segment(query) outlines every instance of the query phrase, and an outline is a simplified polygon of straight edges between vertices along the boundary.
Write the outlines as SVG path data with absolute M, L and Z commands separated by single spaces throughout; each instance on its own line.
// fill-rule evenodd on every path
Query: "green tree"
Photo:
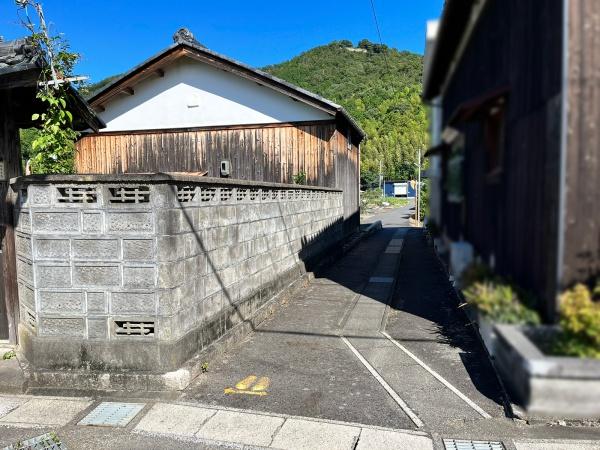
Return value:
M 37 50 L 41 55 L 43 64 L 36 98 L 45 106 L 44 110 L 32 115 L 32 119 L 38 127 L 39 133 L 26 133 L 27 137 L 33 137 L 26 150 L 31 161 L 32 171 L 36 173 L 69 173 L 73 171 L 74 142 L 80 134 L 73 129 L 73 116 L 67 107 L 68 91 L 70 87 L 69 77 L 78 58 L 77 54 L 70 51 L 69 45 L 61 35 L 50 36 L 41 4 L 33 0 L 16 0 L 16 5 L 25 16 L 22 23 L 31 33 L 30 39 Z M 29 15 L 30 8 L 37 14 L 33 20 Z

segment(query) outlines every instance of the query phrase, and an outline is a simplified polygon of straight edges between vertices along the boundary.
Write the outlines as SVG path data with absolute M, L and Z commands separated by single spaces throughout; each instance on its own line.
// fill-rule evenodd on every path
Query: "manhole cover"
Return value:
M 103 426 L 116 427 L 124 427 L 144 408 L 145 404 L 141 403 L 102 402 L 84 418 L 79 423 L 79 425 Z
M 478 441 L 466 440 L 444 439 L 443 441 L 446 450 L 505 450 L 504 446 L 501 442 L 495 441 Z
M 1 450 L 67 450 L 67 447 L 61 443 L 56 433 L 51 432 L 23 441 L 19 441 L 4 448 Z

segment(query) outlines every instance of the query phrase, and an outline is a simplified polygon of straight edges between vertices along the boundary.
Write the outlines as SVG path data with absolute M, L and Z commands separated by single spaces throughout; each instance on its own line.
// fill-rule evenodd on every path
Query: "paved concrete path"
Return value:
M 97 408 L 103 399 L 17 396 L 0 396 L 0 447 L 53 430 L 68 448 L 234 448 L 333 449 L 444 449 L 443 440 L 459 444 L 462 439 L 503 442 L 507 450 L 600 450 L 600 428 L 580 428 L 523 424 L 504 417 L 502 392 L 494 373 L 470 327 L 456 307 L 456 297 L 437 258 L 419 230 L 407 227 L 409 208 L 401 208 L 372 219 L 382 219 L 385 229 L 366 239 L 304 289 L 242 343 L 212 361 L 207 371 L 182 393 L 178 402 L 138 401 L 141 411 L 121 427 L 80 426 L 80 421 Z

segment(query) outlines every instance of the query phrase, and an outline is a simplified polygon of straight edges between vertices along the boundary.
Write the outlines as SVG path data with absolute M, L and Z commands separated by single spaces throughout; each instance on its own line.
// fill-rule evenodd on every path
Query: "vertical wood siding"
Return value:
M 566 166 L 565 227 L 562 283 L 563 287 L 578 281 L 586 281 L 600 273 L 600 82 L 600 3 L 596 0 L 569 0 L 569 23 L 568 124 Z
M 446 123 L 460 105 L 501 87 L 509 87 L 504 134 L 502 173 L 497 183 L 486 178 L 487 165 L 482 122 L 473 122 L 457 126 L 465 133 L 464 200 L 462 204 L 448 203 L 444 193 L 442 209 L 444 226 L 452 239 L 464 238 L 473 244 L 477 252 L 487 261 L 494 260 L 498 272 L 511 278 L 524 287 L 535 291 L 544 303 L 540 307 L 550 318 L 555 310 L 558 236 L 558 214 L 560 153 L 562 38 L 562 1 L 539 2 L 516 0 L 491 0 L 476 28 L 443 99 L 443 113 Z
M 10 96 L 17 95 L 10 91 L 0 90 L 0 159 L 5 163 L 5 176 L 7 181 L 0 181 L 0 247 L 2 251 L 0 255 L 0 313 L 0 339 L 8 339 L 12 343 L 17 343 L 17 326 L 19 319 L 19 309 L 17 280 L 14 223 L 15 204 L 16 196 L 9 185 L 8 179 L 21 175 L 20 158 L 19 131 L 13 120 L 14 115 L 9 108 L 16 100 Z
M 346 130 L 340 128 L 333 122 L 266 125 L 241 127 L 151 131 L 124 133 L 101 133 L 85 136 L 77 142 L 76 163 L 77 173 L 195 172 L 208 171 L 208 176 L 220 177 L 220 161 L 229 159 L 231 166 L 230 178 L 292 184 L 294 175 L 305 171 L 308 185 L 340 188 L 344 190 L 345 225 L 348 232 L 357 227 L 359 223 L 358 211 L 359 207 L 358 144 L 353 142 L 350 150 L 347 145 Z

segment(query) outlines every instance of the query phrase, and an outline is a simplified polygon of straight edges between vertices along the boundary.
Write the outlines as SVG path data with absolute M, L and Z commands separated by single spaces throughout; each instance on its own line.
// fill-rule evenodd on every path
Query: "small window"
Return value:
M 486 152 L 486 167 L 488 179 L 491 181 L 496 180 L 502 170 L 504 139 L 504 132 L 505 112 L 504 103 L 502 102 L 490 108 L 484 120 L 484 144 Z

